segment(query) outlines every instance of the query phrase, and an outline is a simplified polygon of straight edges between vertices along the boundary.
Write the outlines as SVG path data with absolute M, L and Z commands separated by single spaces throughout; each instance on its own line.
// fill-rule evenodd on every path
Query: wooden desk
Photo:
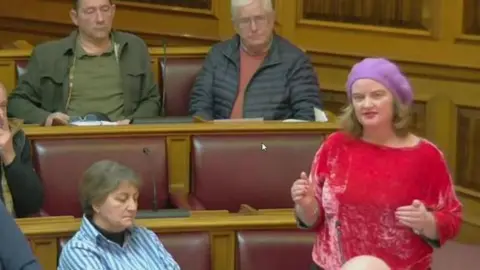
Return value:
M 208 232 L 211 241 L 212 267 L 213 270 L 234 270 L 235 259 L 236 237 L 235 232 L 241 230 L 259 230 L 294 229 L 296 225 L 292 209 L 285 209 L 281 210 L 271 210 L 266 214 L 259 213 L 254 215 L 228 214 L 223 211 L 207 211 L 197 213 L 193 212 L 190 218 L 170 218 L 146 220 L 137 220 L 137 224 L 148 228 L 159 234 L 166 233 L 175 233 L 192 231 L 197 232 Z M 70 217 L 49 217 L 45 218 L 34 218 L 26 220 L 17 220 L 17 223 L 29 240 L 35 253 L 45 270 L 52 270 L 57 269 L 57 257 L 60 251 L 59 242 L 62 238 L 69 238 L 79 229 L 81 220 Z

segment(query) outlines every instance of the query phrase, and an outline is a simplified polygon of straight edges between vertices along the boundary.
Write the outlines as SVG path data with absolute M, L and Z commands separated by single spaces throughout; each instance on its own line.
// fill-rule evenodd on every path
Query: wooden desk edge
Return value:
M 202 214 L 184 218 L 137 219 L 135 224 L 146 227 L 155 231 L 180 231 L 184 230 L 191 231 L 202 231 L 214 229 L 249 228 L 264 228 L 291 227 L 296 225 L 292 210 L 290 215 L 280 212 L 276 215 L 272 212 L 265 215 L 260 214 L 256 215 L 245 215 L 231 214 L 227 215 L 220 212 L 213 213 L 210 215 Z M 49 221 L 41 220 L 37 223 L 31 222 L 17 222 L 23 233 L 29 237 L 41 236 L 43 237 L 55 235 L 70 235 L 76 232 L 80 228 L 81 218 L 72 218 L 68 219 L 59 219 L 56 221 L 53 219 Z
M 61 137 L 81 135 L 119 135 L 126 134 L 131 135 L 156 134 L 160 133 L 173 134 L 211 133 L 243 133 L 266 132 L 334 132 L 340 127 L 334 123 L 324 123 L 314 122 L 296 123 L 274 122 L 264 122 L 262 123 L 199 123 L 177 124 L 141 125 L 115 126 L 91 126 L 87 127 L 73 126 L 66 126 L 46 127 L 27 125 L 22 127 L 27 136 L 32 137 Z

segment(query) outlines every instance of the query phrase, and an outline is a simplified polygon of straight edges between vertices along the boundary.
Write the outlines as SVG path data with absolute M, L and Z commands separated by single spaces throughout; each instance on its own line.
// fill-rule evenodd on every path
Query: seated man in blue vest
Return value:
M 214 45 L 209 53 L 193 87 L 190 103 L 190 114 L 207 120 L 218 119 L 253 118 L 261 118 L 265 120 L 276 120 L 295 119 L 311 121 L 315 119 L 314 108 L 320 109 L 320 89 L 315 71 L 308 57 L 303 51 L 280 36 L 274 33 L 275 16 L 271 0 L 232 0 L 232 20 L 237 33 L 232 39 Z
M 76 0 L 70 13 L 72 21 L 79 28 L 65 38 L 38 45 L 33 51 L 25 74 L 21 76 L 17 87 L 10 96 L 9 116 L 22 119 L 27 123 L 42 124 L 48 126 L 54 124 L 68 124 L 72 117 L 78 118 L 93 113 L 106 115 L 109 120 L 121 124 L 128 124 L 132 118 L 158 116 L 160 111 L 160 96 L 151 68 L 151 62 L 147 47 L 143 40 L 132 34 L 112 30 L 112 24 L 115 13 L 115 7 L 110 0 Z

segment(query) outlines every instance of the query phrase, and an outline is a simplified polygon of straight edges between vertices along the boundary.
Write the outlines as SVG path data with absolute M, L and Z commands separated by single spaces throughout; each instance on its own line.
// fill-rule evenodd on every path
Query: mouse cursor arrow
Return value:
M 267 146 L 263 143 L 261 143 L 261 150 L 263 151 L 267 151 Z

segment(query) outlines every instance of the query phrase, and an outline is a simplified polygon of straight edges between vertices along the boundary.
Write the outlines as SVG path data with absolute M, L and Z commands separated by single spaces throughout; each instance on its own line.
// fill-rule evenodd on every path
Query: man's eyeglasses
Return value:
M 252 22 L 257 26 L 265 26 L 268 20 L 268 15 L 259 15 L 257 16 L 240 18 L 235 20 L 235 22 L 239 28 L 246 28 L 251 26 Z

